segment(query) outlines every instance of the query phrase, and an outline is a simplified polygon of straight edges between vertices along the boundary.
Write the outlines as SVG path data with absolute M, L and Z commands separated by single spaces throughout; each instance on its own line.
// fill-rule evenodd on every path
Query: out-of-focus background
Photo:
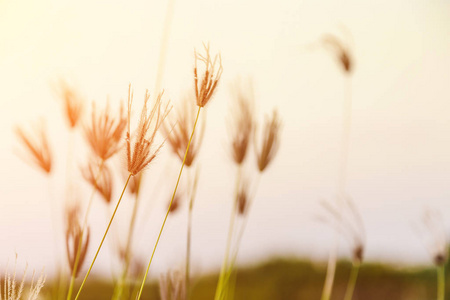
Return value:
M 126 97 L 129 82 L 133 85 L 136 100 L 135 111 L 137 116 L 146 89 L 154 93 L 165 21 L 169 10 L 164 71 L 161 84 L 165 97 L 175 105 L 193 85 L 194 50 L 209 42 L 213 53 L 221 52 L 224 72 L 216 94 L 207 108 L 204 141 L 199 158 L 201 169 L 193 224 L 192 261 L 193 273 L 200 274 L 217 271 L 223 258 L 234 182 L 234 169 L 230 159 L 227 126 L 230 113 L 230 86 L 239 78 L 253 80 L 257 117 L 260 122 L 276 107 L 283 122 L 279 153 L 261 180 L 238 258 L 239 265 L 253 265 L 274 257 L 301 257 L 320 262 L 326 260 L 334 242 L 334 230 L 316 220 L 320 199 L 332 199 L 336 197 L 344 89 L 344 76 L 338 61 L 319 42 L 328 33 L 349 40 L 354 66 L 351 83 L 353 105 L 347 188 L 360 211 L 365 224 L 367 260 L 398 265 L 432 265 L 432 260 L 414 226 L 427 207 L 440 210 L 447 229 L 450 224 L 450 16 L 450 2 L 445 0 L 419 1 L 331 1 L 275 1 L 175 1 L 169 7 L 167 1 L 50 1 L 0 0 L 0 7 L 0 242 L 0 266 L 5 266 L 16 254 L 35 269 L 45 268 L 50 275 L 55 272 L 54 259 L 66 255 L 62 243 L 55 249 L 52 227 L 62 226 L 62 220 L 52 225 L 50 203 L 56 202 L 56 210 L 61 209 L 65 194 L 66 158 L 70 135 L 62 111 L 62 104 L 55 90 L 61 79 L 70 82 L 85 97 L 87 109 L 90 101 L 117 103 Z M 166 148 L 146 172 L 143 197 L 136 233 L 137 255 L 147 262 L 174 185 L 179 164 Z M 13 130 L 16 125 L 31 127 L 41 119 L 45 121 L 56 162 L 56 171 L 50 180 L 21 160 L 17 153 L 21 149 Z M 152 276 L 169 269 L 183 266 L 187 207 L 183 206 L 180 212 L 170 216 L 154 261 Z M 92 241 L 87 257 L 92 257 L 111 211 L 100 200 L 95 202 L 91 219 Z M 108 278 L 117 271 L 108 240 L 92 272 Z M 117 239 L 124 232 L 132 207 L 131 196 L 126 195 L 114 228 Z M 75 169 L 86 159 L 88 151 L 82 144 L 82 135 L 75 132 Z M 76 184 L 78 197 L 87 199 L 90 188 L 80 179 Z M 342 241 L 339 252 L 342 257 L 350 257 L 349 245 Z M 117 168 L 124 160 L 117 158 Z M 120 183 L 114 191 L 120 193 Z

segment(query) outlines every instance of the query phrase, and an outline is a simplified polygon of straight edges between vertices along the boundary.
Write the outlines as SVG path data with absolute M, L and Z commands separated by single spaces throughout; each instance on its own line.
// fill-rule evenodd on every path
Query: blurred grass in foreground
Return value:
M 303 300 L 320 299 L 327 265 L 310 262 L 305 260 L 287 259 L 275 259 L 256 266 L 238 269 L 235 300 Z M 400 300 L 404 299 L 417 300 L 436 299 L 436 269 L 431 267 L 396 267 L 375 263 L 362 264 L 353 300 Z M 192 300 L 213 300 L 217 284 L 218 274 L 211 274 L 193 280 Z M 111 299 L 114 287 L 112 282 L 97 279 L 87 282 L 82 298 L 86 300 L 94 300 Z M 337 268 L 336 279 L 331 299 L 343 299 L 344 294 L 351 267 L 350 262 L 340 261 Z M 142 299 L 160 300 L 158 283 L 153 282 L 146 285 Z M 53 282 L 47 281 L 43 290 L 42 296 L 49 295 Z M 449 280 L 446 281 L 447 292 L 446 299 L 450 299 L 450 287 Z

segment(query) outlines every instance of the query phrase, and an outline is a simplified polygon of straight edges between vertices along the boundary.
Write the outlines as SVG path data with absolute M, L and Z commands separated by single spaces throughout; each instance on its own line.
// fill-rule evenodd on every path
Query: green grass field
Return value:
M 256 266 L 238 269 L 235 296 L 235 300 L 303 300 L 320 299 L 323 284 L 325 276 L 325 264 L 319 265 L 305 260 L 285 259 L 275 259 Z M 436 299 L 436 270 L 432 268 L 420 267 L 396 268 L 386 265 L 371 263 L 362 265 L 359 275 L 353 300 L 419 300 Z M 213 300 L 219 274 L 212 274 L 193 280 L 194 285 L 191 300 Z M 92 279 L 87 283 L 86 288 L 83 292 L 82 299 L 91 300 L 111 299 L 114 284 L 110 282 Z M 349 262 L 341 261 L 338 265 L 332 299 L 338 300 L 343 298 L 351 266 Z M 156 281 L 146 286 L 143 295 L 143 299 L 159 300 L 159 289 Z M 51 282 L 47 282 L 43 295 L 48 294 L 52 286 Z M 450 300 L 450 291 L 445 298 Z M 446 288 L 450 288 L 448 279 Z

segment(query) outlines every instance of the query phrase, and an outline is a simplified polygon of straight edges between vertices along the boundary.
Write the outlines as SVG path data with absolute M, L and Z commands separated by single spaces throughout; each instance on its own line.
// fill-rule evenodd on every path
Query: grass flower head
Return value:
M 244 86 L 238 82 L 233 88 L 233 96 L 235 103 L 232 107 L 232 120 L 230 123 L 230 129 L 232 149 L 232 156 L 235 163 L 239 165 L 244 161 L 250 141 L 253 135 L 255 122 L 254 119 L 254 98 L 252 85 Z
M 150 96 L 147 90 L 145 95 L 145 99 L 137 129 L 132 138 L 130 128 L 131 110 L 133 98 L 133 94 L 131 91 L 131 86 L 130 84 L 128 95 L 128 128 L 126 141 L 127 143 L 127 164 L 129 173 L 133 175 L 137 174 L 151 162 L 156 156 L 163 144 L 154 147 L 156 134 L 162 124 L 170 111 L 168 102 L 163 108 L 162 101 L 162 93 L 159 94 L 150 112 L 148 112 L 148 103 Z
M 176 115 L 176 120 L 172 120 L 176 124 L 172 127 L 166 123 L 163 124 L 162 129 L 167 138 L 173 152 L 178 156 L 181 161 L 183 161 L 195 120 L 197 111 L 188 96 L 183 99 L 181 109 L 178 109 Z M 192 138 L 185 162 L 186 167 L 190 167 L 194 161 L 199 151 L 202 141 L 205 126 L 202 126 L 199 133 Z
M 205 54 L 203 55 L 195 51 L 195 62 L 194 73 L 195 91 L 197 103 L 198 107 L 204 107 L 208 102 L 211 98 L 216 88 L 221 76 L 223 71 L 220 54 L 216 55 L 212 60 L 210 53 L 209 44 L 203 44 L 205 50 Z M 198 72 L 198 67 L 197 62 L 199 61 L 204 64 L 204 74 L 199 79 Z
M 50 174 L 52 167 L 52 153 L 51 153 L 47 136 L 42 125 L 37 127 L 36 128 L 36 137 L 33 138 L 28 134 L 21 128 L 17 127 L 15 131 L 20 141 L 23 145 L 28 154 L 25 160 L 30 162 L 40 168 L 45 174 Z
M 270 162 L 272 161 L 278 150 L 279 146 L 281 123 L 277 111 L 274 110 L 271 119 L 267 119 L 263 131 L 263 136 L 260 148 L 256 147 L 256 152 L 258 171 L 262 172 L 266 169 Z
M 354 64 L 352 55 L 349 46 L 341 40 L 335 36 L 330 34 L 328 34 L 323 37 L 322 42 L 325 48 L 330 50 L 336 58 L 343 70 L 346 74 L 350 74 L 354 68 Z
M 127 119 L 122 105 L 120 106 L 120 110 L 118 114 L 115 118 L 111 116 L 109 105 L 108 103 L 104 110 L 98 113 L 94 104 L 93 107 L 90 124 L 84 127 L 85 137 L 93 153 L 103 161 L 105 161 L 119 151 L 122 145 L 120 143 L 127 124 Z
M 84 107 L 84 103 L 83 99 L 76 90 L 65 82 L 61 80 L 58 92 L 63 101 L 64 108 L 64 112 L 68 122 L 71 129 L 75 128 L 79 122 L 81 118 Z
M 92 160 L 87 166 L 81 169 L 82 174 L 83 178 L 97 190 L 108 205 L 111 202 L 112 196 L 113 185 L 112 172 L 104 163 L 101 167 Z
M 323 215 L 318 218 L 320 220 L 334 228 L 344 236 L 351 246 L 352 256 L 352 262 L 357 265 L 361 264 L 364 258 L 365 244 L 365 232 L 362 218 L 357 208 L 352 199 L 349 195 L 340 194 L 337 199 L 341 206 L 322 200 L 321 205 L 323 209 Z
M 86 233 L 83 237 L 82 234 L 82 228 L 79 221 L 79 207 L 77 206 L 66 209 L 66 221 L 67 219 L 65 236 L 67 256 L 70 269 L 72 274 L 74 269 L 81 238 L 84 240 L 81 243 L 79 258 L 77 269 L 75 274 L 75 278 L 77 276 L 85 259 L 89 243 L 90 235 L 90 231 L 88 227 Z

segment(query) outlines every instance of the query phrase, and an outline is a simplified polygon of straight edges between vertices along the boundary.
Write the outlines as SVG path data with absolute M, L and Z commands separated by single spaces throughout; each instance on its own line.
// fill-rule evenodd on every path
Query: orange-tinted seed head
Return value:
M 167 138 L 172 150 L 178 157 L 182 161 L 183 161 L 187 147 L 193 128 L 197 111 L 190 98 L 186 96 L 183 100 L 181 105 L 176 113 L 176 119 L 169 123 L 176 124 L 172 126 L 165 122 L 162 127 L 163 133 Z M 204 130 L 204 123 L 202 123 L 197 126 L 201 127 L 199 134 L 194 135 L 189 147 L 185 162 L 186 167 L 190 167 L 193 163 L 199 151 L 202 142 Z
M 49 145 L 46 133 L 45 132 L 43 126 L 36 127 L 36 137 L 32 137 L 23 130 L 22 128 L 18 127 L 14 130 L 17 136 L 28 154 L 24 157 L 26 161 L 31 162 L 31 164 L 39 167 L 45 174 L 50 174 L 52 167 L 52 154 Z
M 104 110 L 98 113 L 97 112 L 94 104 L 90 123 L 84 127 L 84 131 L 87 142 L 94 154 L 104 162 L 120 150 L 122 138 L 127 124 L 127 119 L 122 105 L 121 104 L 119 113 L 116 117 L 112 117 L 110 112 L 109 105 L 106 106 Z
M 64 108 L 64 113 L 68 121 L 69 125 L 71 129 L 75 128 L 79 122 L 81 118 L 84 106 L 84 101 L 77 91 L 73 87 L 69 86 L 65 81 L 61 81 L 59 85 L 58 90 L 59 95 L 63 102 Z
M 88 165 L 81 170 L 84 179 L 96 189 L 108 205 L 111 201 L 112 197 L 113 186 L 113 182 L 111 170 L 105 165 L 101 167 L 97 164 L 92 161 Z
M 148 112 L 148 103 L 150 96 L 147 91 L 145 95 L 145 99 L 140 118 L 137 130 L 133 136 L 131 135 L 130 128 L 131 106 L 132 106 L 133 94 L 131 91 L 131 86 L 130 84 L 128 95 L 128 127 L 126 139 L 127 145 L 127 160 L 128 172 L 133 175 L 135 175 L 148 165 L 157 155 L 163 144 L 154 147 L 156 134 L 170 111 L 169 103 L 163 106 L 162 101 L 162 93 L 159 94 L 151 110 Z
M 83 241 L 81 243 L 79 258 L 77 269 L 75 275 L 76 276 L 78 275 L 82 265 L 85 260 L 86 255 L 89 243 L 90 235 L 90 231 L 88 227 L 86 232 L 82 237 L 82 228 L 79 221 L 79 207 L 77 206 L 66 209 L 66 228 L 65 237 L 67 256 L 70 269 L 72 274 L 75 264 L 75 263 L 80 242 L 80 239 L 83 238 Z
M 231 151 L 234 162 L 239 165 L 245 160 L 249 144 L 252 139 L 254 132 L 254 108 L 253 89 L 251 83 L 246 86 L 244 86 L 238 82 L 233 88 L 233 97 L 235 102 L 232 106 L 232 120 L 229 122 L 231 139 Z
M 267 119 L 264 127 L 261 145 L 259 149 L 256 147 L 257 164 L 259 172 L 263 172 L 267 167 L 271 161 L 272 161 L 278 150 L 280 141 L 280 136 L 281 122 L 278 115 L 274 109 L 273 114 L 271 119 Z
M 223 70 L 222 65 L 221 58 L 220 54 L 216 55 L 213 60 L 212 57 L 211 59 L 209 46 L 204 44 L 205 54 L 203 55 L 195 51 L 195 58 L 194 77 L 195 91 L 197 103 L 198 106 L 203 107 L 206 105 L 211 98 L 216 88 L 222 74 Z M 199 79 L 199 72 L 197 64 L 197 60 L 204 64 L 204 72 Z

